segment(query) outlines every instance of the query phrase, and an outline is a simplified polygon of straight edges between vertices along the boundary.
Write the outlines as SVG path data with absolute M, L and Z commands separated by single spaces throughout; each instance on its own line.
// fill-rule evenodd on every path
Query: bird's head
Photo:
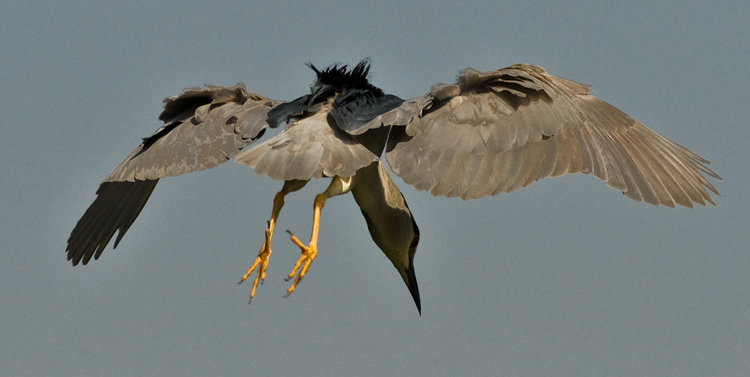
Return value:
M 414 258 L 420 239 L 420 233 L 417 225 L 401 193 L 393 183 L 385 170 L 383 163 L 379 162 L 377 166 L 382 174 L 378 176 L 387 179 L 386 183 L 368 181 L 368 168 L 364 169 L 358 173 L 358 178 L 363 180 L 354 185 L 351 191 L 362 212 L 373 240 L 401 275 L 421 315 L 421 304 L 419 292 L 414 266 Z M 384 191 L 386 197 L 382 196 Z
M 419 236 L 418 229 L 416 229 L 416 224 L 414 224 L 416 233 L 408 250 L 408 253 L 406 261 L 399 261 L 398 265 L 392 260 L 399 273 L 402 277 L 410 292 L 421 316 L 421 303 L 418 286 L 415 273 L 413 261 L 419 241 Z
M 403 246 L 397 247 L 381 247 L 382 250 L 400 274 L 410 293 L 420 314 L 421 314 L 421 301 L 413 262 L 420 238 L 419 230 L 416 223 L 412 217 L 413 233 L 411 241 L 408 245 L 408 248 Z

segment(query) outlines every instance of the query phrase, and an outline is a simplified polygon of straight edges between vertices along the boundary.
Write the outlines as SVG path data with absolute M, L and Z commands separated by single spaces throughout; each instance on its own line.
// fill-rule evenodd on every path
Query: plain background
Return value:
M 750 368 L 750 215 L 748 159 L 750 104 L 750 4 L 746 1 L 483 1 L 321 1 L 5 1 L 0 12 L 0 109 L 2 116 L 0 210 L 0 376 L 386 376 L 746 376 Z M 193 85 L 246 83 L 249 90 L 274 99 L 290 100 L 306 93 L 315 76 L 304 64 L 354 63 L 372 57 L 372 83 L 404 99 L 425 94 L 434 82 L 451 82 L 461 68 L 496 69 L 518 62 L 540 64 L 553 74 L 592 85 L 594 93 L 665 136 L 708 158 L 719 175 L 717 206 L 669 209 L 633 202 L 591 176 L 576 175 L 542 181 L 513 193 L 471 201 L 433 197 L 398 180 L 423 234 L 415 261 L 424 310 L 420 317 L 398 273 L 370 239 L 364 220 L 350 195 L 330 200 L 323 213 L 319 256 L 297 292 L 283 300 L 288 283 L 283 280 L 300 252 L 282 233 L 286 228 L 308 238 L 313 196 L 327 184 L 320 181 L 289 197 L 282 213 L 267 278 L 250 307 L 247 302 L 250 284 L 235 284 L 259 250 L 274 193 L 282 186 L 232 162 L 208 171 L 163 180 L 117 250 L 107 249 L 100 260 L 74 268 L 65 259 L 66 239 L 93 198 L 99 183 L 139 142 L 157 128 L 162 99 Z

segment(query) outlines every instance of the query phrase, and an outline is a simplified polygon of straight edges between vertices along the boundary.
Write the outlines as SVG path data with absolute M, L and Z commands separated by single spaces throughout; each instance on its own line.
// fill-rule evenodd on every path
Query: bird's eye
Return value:
M 412 249 L 416 249 L 419 243 L 420 238 L 418 237 L 420 236 L 415 236 L 412 241 L 409 248 Z

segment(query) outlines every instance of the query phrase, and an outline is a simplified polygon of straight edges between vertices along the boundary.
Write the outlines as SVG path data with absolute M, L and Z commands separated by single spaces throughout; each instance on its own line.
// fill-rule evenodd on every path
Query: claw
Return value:
M 285 280 L 288 281 L 294 278 L 294 281 L 283 297 L 289 297 L 296 287 L 300 282 L 308 270 L 310 265 L 316 257 L 317 253 L 317 249 L 316 242 L 312 241 L 307 247 L 295 236 L 288 229 L 287 232 L 290 235 L 292 242 L 296 244 L 302 251 L 292 270 Z
M 250 294 L 248 304 L 250 304 L 254 297 L 258 283 L 263 284 L 266 275 L 266 271 L 271 253 L 271 248 L 270 248 L 272 233 L 271 224 L 269 221 L 269 226 L 265 231 L 265 240 L 263 245 L 253 263 L 238 283 L 239 285 L 243 282 L 257 269 L 256 274 Z

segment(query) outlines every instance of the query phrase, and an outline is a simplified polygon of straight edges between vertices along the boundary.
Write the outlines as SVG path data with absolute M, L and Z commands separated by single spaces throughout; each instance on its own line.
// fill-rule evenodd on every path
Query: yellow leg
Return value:
M 280 211 L 284 204 L 284 198 L 286 194 L 299 190 L 308 182 L 306 181 L 286 181 L 281 191 L 278 192 L 274 198 L 271 218 L 268 222 L 268 226 L 265 232 L 265 241 L 253 263 L 237 284 L 244 282 L 257 268 L 256 276 L 249 296 L 249 303 L 251 303 L 254 297 L 258 284 L 262 284 L 266 275 L 266 271 L 271 253 L 271 242 L 274 230 Z
M 257 271 L 250 294 L 248 303 L 251 303 L 257 289 L 258 283 L 262 284 L 265 278 L 267 267 L 271 253 L 271 242 L 277 218 L 281 208 L 284 203 L 284 196 L 282 192 L 278 192 L 275 196 L 271 218 L 268 222 L 268 226 L 265 232 L 265 241 L 254 261 L 237 284 L 240 284 L 248 278 L 257 267 Z
M 309 245 L 305 246 L 301 241 L 289 231 L 288 232 L 291 238 L 292 242 L 296 244 L 302 251 L 292 270 L 289 274 L 286 280 L 290 280 L 297 275 L 292 284 L 285 295 L 286 298 L 292 293 L 297 285 L 301 281 L 317 254 L 317 244 L 321 211 L 327 199 L 326 194 L 318 194 L 314 201 L 314 212 L 311 239 Z M 298 269 L 299 273 L 297 274 Z
M 289 274 L 286 280 L 294 279 L 293 283 L 287 291 L 284 297 L 288 297 L 294 290 L 303 278 L 317 254 L 317 245 L 321 212 L 328 198 L 350 192 L 353 181 L 352 177 L 343 178 L 335 176 L 326 191 L 316 196 L 314 202 L 313 220 L 311 237 L 309 245 L 305 246 L 301 241 L 289 231 L 286 231 L 290 234 L 292 242 L 296 244 L 301 250 L 301 254 L 292 270 Z

